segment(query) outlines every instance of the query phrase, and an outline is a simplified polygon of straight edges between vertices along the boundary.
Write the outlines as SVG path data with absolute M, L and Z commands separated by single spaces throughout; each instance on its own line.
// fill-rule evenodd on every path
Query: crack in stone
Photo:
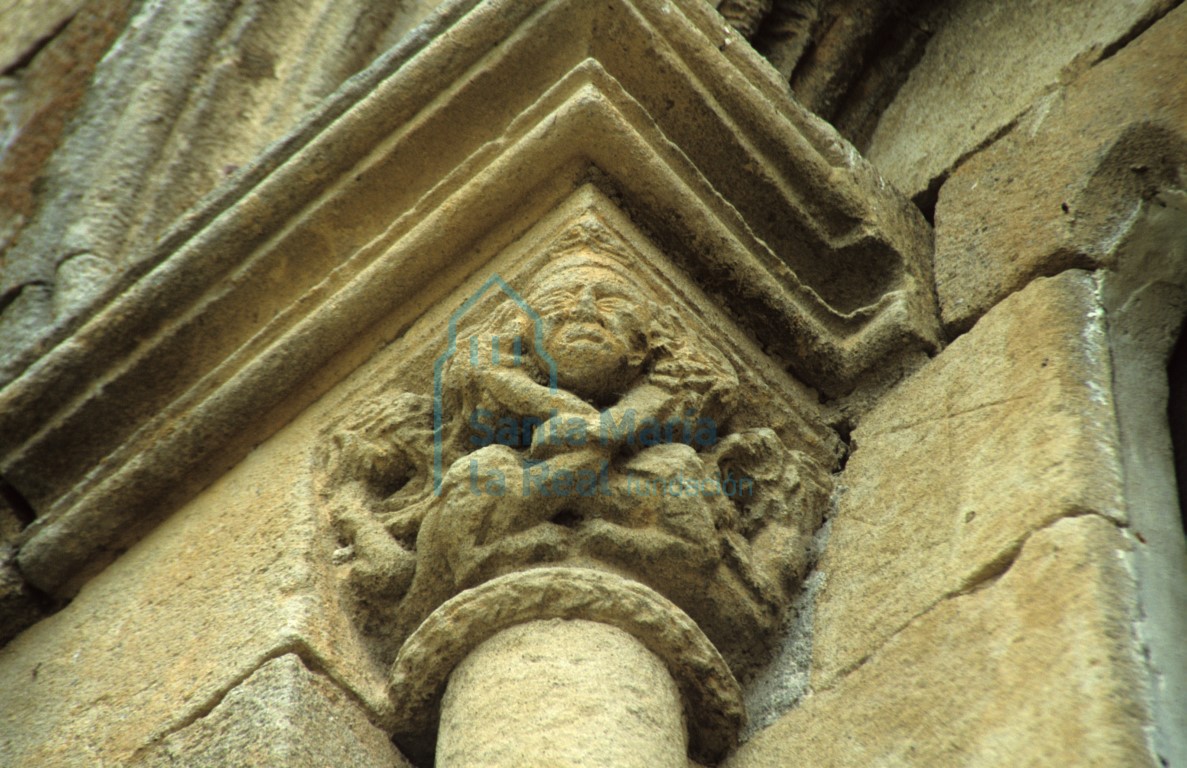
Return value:
M 19 56 L 13 63 L 0 72 L 0 76 L 11 76 L 18 73 L 31 64 L 38 54 L 57 38 L 77 15 L 76 13 L 70 15 L 63 20 L 45 36 L 33 42 L 26 51 Z
M 908 430 L 920 426 L 936 423 L 942 423 L 950 419 L 970 414 L 982 410 L 1020 401 L 1033 400 L 1036 396 L 1028 394 L 1021 394 L 987 402 L 981 403 L 957 410 L 947 411 L 935 416 L 893 425 L 883 430 L 869 433 L 866 437 L 875 437 Z
M 1185 0 L 1175 0 L 1170 5 L 1160 12 L 1152 14 L 1148 17 L 1140 20 L 1126 33 L 1112 43 L 1104 47 L 1100 55 L 1087 71 L 1089 71 L 1111 58 L 1129 45 L 1182 4 Z
M 935 214 L 939 193 L 946 182 L 968 161 L 1011 133 L 1030 112 L 1032 108 L 1056 89 L 1048 88 L 1040 93 L 1022 112 L 973 146 L 963 152 L 946 168 L 929 181 L 926 189 L 916 194 L 912 199 L 930 225 L 935 226 Z M 955 336 L 948 339 L 949 343 L 954 340 Z
M 34 287 L 52 287 L 52 283 L 45 280 L 33 280 L 17 284 L 0 293 L 0 316 L 13 303 L 17 300 L 24 289 Z
M 241 686 L 267 664 L 288 655 L 295 655 L 306 670 L 327 680 L 361 711 L 371 723 L 385 732 L 391 730 L 384 725 L 385 715 L 374 711 L 347 685 L 329 670 L 324 661 L 304 641 L 294 640 L 278 646 L 257 659 L 245 672 L 236 676 L 227 684 L 221 687 L 179 720 L 167 725 L 149 737 L 145 743 L 128 756 L 128 763 L 133 764 L 142 759 L 152 749 L 160 745 L 169 737 L 186 729 L 211 715 L 224 701 L 230 693 Z
M 1065 520 L 1090 516 L 1097 516 L 1107 521 L 1123 532 L 1126 526 L 1096 510 L 1073 510 L 1067 514 L 1054 519 L 1026 533 L 1019 541 L 1000 556 L 968 577 L 958 588 L 950 590 L 905 621 L 872 650 L 855 662 L 837 671 L 828 687 L 818 689 L 810 685 L 808 694 L 833 690 L 846 678 L 862 667 L 904 631 L 948 600 L 965 596 L 990 588 L 1011 570 L 1028 541 L 1036 534 L 1048 529 Z

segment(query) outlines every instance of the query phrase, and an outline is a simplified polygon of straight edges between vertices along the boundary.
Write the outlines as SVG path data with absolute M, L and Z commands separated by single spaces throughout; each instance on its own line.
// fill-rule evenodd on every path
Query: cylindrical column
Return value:
M 391 671 L 392 733 L 406 755 L 441 768 L 560 768 L 582 766 L 625 768 L 685 768 L 688 756 L 702 763 L 718 763 L 732 748 L 745 717 L 740 687 L 716 648 L 685 612 L 648 586 L 616 574 L 575 566 L 546 566 L 503 575 L 454 596 L 435 610 L 402 645 Z
M 523 768 L 533 766 L 556 768 L 598 767 L 683 768 L 687 765 L 687 740 L 681 694 L 665 663 L 624 630 L 596 621 L 552 619 L 532 621 L 501 631 L 474 649 L 451 673 L 442 702 L 436 753 L 437 768 Z

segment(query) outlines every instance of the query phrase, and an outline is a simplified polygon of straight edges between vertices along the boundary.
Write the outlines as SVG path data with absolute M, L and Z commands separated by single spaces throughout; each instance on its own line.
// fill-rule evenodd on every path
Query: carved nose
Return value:
M 579 295 L 572 311 L 573 316 L 582 320 L 596 320 L 598 316 L 596 304 L 593 294 L 592 289 L 586 287 Z

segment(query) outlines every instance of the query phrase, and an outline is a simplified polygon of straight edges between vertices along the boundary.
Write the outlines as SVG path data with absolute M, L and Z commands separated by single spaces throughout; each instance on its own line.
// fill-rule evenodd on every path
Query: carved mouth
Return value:
M 562 340 L 567 343 L 580 342 L 586 342 L 605 343 L 607 335 L 605 329 L 599 325 L 589 324 L 582 324 L 582 325 L 565 329 L 561 336 Z

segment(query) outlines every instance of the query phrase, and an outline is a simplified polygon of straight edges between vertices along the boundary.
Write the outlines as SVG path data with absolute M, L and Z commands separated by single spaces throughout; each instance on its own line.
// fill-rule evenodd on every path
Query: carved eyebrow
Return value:
M 539 307 L 546 307 L 557 301 L 571 298 L 581 293 L 588 287 L 593 289 L 595 299 L 612 298 L 617 298 L 640 302 L 644 300 L 634 287 L 614 280 L 603 280 L 590 284 L 578 282 L 554 287 L 540 295 L 529 297 L 529 303 Z
M 633 287 L 625 285 L 619 282 L 606 281 L 597 283 L 593 286 L 599 298 L 604 297 L 617 297 L 630 299 L 634 299 L 638 297 L 636 291 Z

